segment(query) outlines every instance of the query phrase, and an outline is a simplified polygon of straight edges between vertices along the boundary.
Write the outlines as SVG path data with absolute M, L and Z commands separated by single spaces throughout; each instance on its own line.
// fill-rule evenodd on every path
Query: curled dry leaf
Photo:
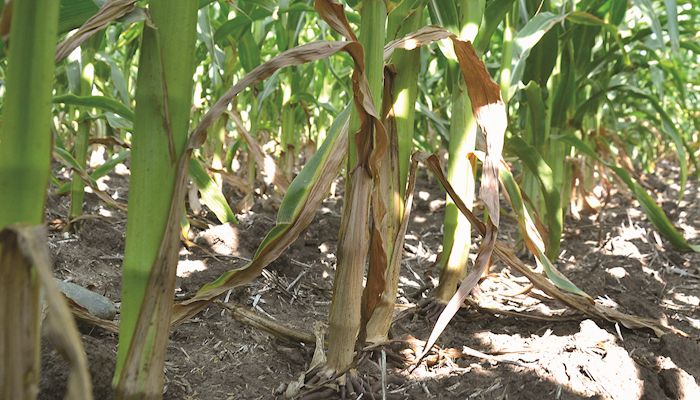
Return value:
M 380 276 L 368 276 L 367 283 L 363 296 L 362 322 L 361 326 L 364 330 L 365 325 L 373 315 L 374 311 L 381 301 L 382 296 L 386 296 L 387 294 L 384 289 L 390 285 L 395 285 L 399 282 L 391 282 L 387 283 L 387 278 L 383 269 L 374 273 Z M 416 178 L 416 173 L 418 165 L 418 158 L 414 155 L 410 166 L 406 192 L 404 200 L 404 210 L 401 219 L 401 223 L 395 235 L 393 249 L 403 249 L 406 232 L 409 220 L 409 216 L 411 211 Z M 391 256 L 390 264 L 395 265 L 401 263 L 402 251 L 394 251 Z M 368 275 L 372 273 L 372 267 L 370 264 Z
M 480 196 L 488 209 L 491 220 L 497 228 L 499 224 L 499 188 L 498 181 L 500 161 L 503 147 L 505 131 L 507 127 L 507 117 L 505 105 L 502 100 L 499 87 L 493 80 L 470 42 L 461 40 L 456 36 L 445 29 L 433 26 L 427 26 L 404 37 L 391 42 L 385 47 L 384 57 L 387 61 L 396 49 L 410 50 L 439 40 L 450 39 L 457 57 L 460 70 L 465 81 L 473 112 L 476 120 L 486 137 L 486 157 L 481 182 Z
M 136 0 L 111 0 L 104 3 L 97 13 L 85 22 L 78 30 L 75 34 L 66 39 L 58 45 L 55 58 L 56 63 L 68 56 L 71 52 L 96 33 L 100 31 L 114 21 L 121 18 L 134 11 L 136 4 Z
M 248 146 L 256 164 L 259 170 L 264 172 L 266 176 L 265 183 L 268 184 L 272 183 L 278 187 L 282 192 L 286 191 L 290 183 L 280 168 L 278 168 L 273 158 L 264 152 L 261 146 L 252 136 L 243 123 L 240 116 L 237 112 L 230 112 L 229 114 L 234 122 L 238 131 Z
M 554 284 L 545 276 L 535 271 L 520 260 L 511 248 L 495 239 L 489 230 L 491 226 L 483 223 L 468 209 L 462 200 L 456 193 L 443 174 L 439 159 L 434 155 L 422 156 L 426 165 L 438 179 L 458 208 L 479 232 L 484 237 L 476 263 L 477 268 L 464 279 L 458 291 L 440 316 L 432 332 L 421 358 L 425 356 L 461 305 L 464 298 L 478 281 L 483 266 L 479 260 L 483 251 L 491 251 L 504 263 L 528 278 L 533 285 L 548 295 L 560 301 L 566 305 L 591 317 L 617 322 L 630 329 L 646 328 L 652 330 L 658 337 L 670 332 L 686 336 L 685 333 L 672 327 L 666 326 L 653 319 L 627 314 L 595 302 L 586 293 L 579 290 L 572 293 L 564 292 Z
M 362 47 L 351 30 L 340 5 L 327 0 L 320 0 L 315 3 L 319 14 L 335 29 L 352 41 L 344 42 L 316 42 L 291 49 L 255 68 L 219 99 L 205 115 L 190 137 L 187 150 L 182 157 L 188 157 L 192 150 L 200 146 L 206 138 L 207 130 L 227 109 L 232 100 L 244 89 L 265 79 L 281 68 L 322 59 L 344 50 L 352 57 L 355 64 L 352 77 L 354 101 L 360 120 L 360 131 L 354 135 L 358 154 L 358 167 L 353 173 L 362 176 L 361 185 L 353 185 L 349 198 L 360 198 L 372 192 L 372 184 L 379 181 L 378 162 L 386 148 L 388 139 L 372 100 L 367 80 L 364 74 L 364 56 Z M 317 176 L 306 196 L 294 208 L 292 215 L 278 215 L 278 224 L 268 235 L 259 248 L 251 262 L 241 269 L 230 271 L 200 290 L 194 298 L 176 305 L 172 322 L 177 323 L 196 313 L 214 298 L 230 289 L 252 281 L 271 262 L 275 259 L 291 244 L 313 219 L 317 206 L 324 197 L 344 158 L 348 127 L 344 127 L 342 132 L 332 144 L 333 150 L 323 156 L 322 174 Z M 384 209 L 379 196 L 371 195 L 374 218 L 379 218 Z M 384 246 L 375 242 L 371 247 L 383 252 Z M 176 215 L 171 215 L 170 224 L 176 224 L 178 220 Z M 179 178 L 187 173 L 181 164 Z M 183 197 L 185 192 L 176 191 L 176 198 Z M 358 225 L 370 226 L 367 219 Z M 378 233 L 373 240 L 384 240 Z M 366 254 L 364 259 L 355 261 L 365 263 Z

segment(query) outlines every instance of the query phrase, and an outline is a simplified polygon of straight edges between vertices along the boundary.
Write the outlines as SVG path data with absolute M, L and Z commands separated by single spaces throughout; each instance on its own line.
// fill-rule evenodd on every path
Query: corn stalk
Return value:
M 143 31 L 136 92 L 136 105 L 131 160 L 131 173 L 129 206 L 123 276 L 120 337 L 114 382 L 119 398 L 161 398 L 163 385 L 163 365 L 168 336 L 170 316 L 172 308 L 178 247 L 176 242 L 163 244 L 169 230 L 178 230 L 178 224 L 168 220 L 173 200 L 178 163 L 186 145 L 190 116 L 195 55 L 194 51 L 198 3 L 186 0 L 156 0 L 149 3 L 152 25 L 146 24 Z M 146 292 L 149 297 L 158 296 L 156 309 L 144 309 Z M 156 289 L 151 274 L 157 274 L 160 280 Z M 168 261 L 161 266 L 162 258 Z
M 58 2 L 28 0 L 13 2 L 13 7 L 3 10 L 11 14 L 10 43 L 0 139 L 0 229 L 15 224 L 41 225 L 43 221 L 47 186 L 49 179 L 52 141 L 50 132 L 51 90 L 53 79 L 55 43 L 57 34 Z M 17 250 L 19 244 L 16 236 L 3 234 L 0 240 L 0 331 L 0 399 L 34 399 L 38 394 L 40 342 L 40 286 L 33 264 Z
M 348 146 L 348 170 L 346 188 L 347 197 L 344 206 L 338 245 L 338 260 L 333 288 L 333 296 L 329 313 L 328 367 L 331 372 L 341 372 L 348 369 L 354 357 L 354 349 L 361 325 L 361 312 L 362 280 L 369 249 L 370 225 L 370 210 L 370 204 L 375 182 L 370 167 L 366 148 L 369 144 L 357 142 L 357 146 Z M 384 0 L 365 0 L 362 4 L 361 17 L 360 42 L 364 49 L 364 61 L 367 80 L 375 109 L 380 109 L 383 86 L 383 55 L 387 14 Z M 351 132 L 359 128 L 361 119 L 359 109 L 351 119 Z M 381 240 L 377 235 L 385 234 L 386 226 L 380 224 L 377 228 L 385 231 L 372 230 L 372 241 Z M 386 260 L 375 260 L 380 265 L 385 265 Z
M 475 195 L 475 159 L 472 154 L 475 150 L 477 127 L 476 121 L 471 110 L 471 104 L 464 81 L 454 67 L 452 72 L 452 114 L 451 118 L 447 178 L 470 210 L 473 206 Z M 466 272 L 471 240 L 471 226 L 468 220 L 459 212 L 452 199 L 447 195 L 444 220 L 443 249 L 438 266 L 441 271 L 439 284 L 435 294 L 436 300 L 443 304 L 449 301 Z M 450 9 L 436 7 L 435 13 L 443 20 L 449 21 L 448 26 L 452 27 L 454 33 L 459 35 L 460 39 L 473 41 L 475 37 L 484 12 L 484 1 L 462 0 L 451 6 L 458 10 L 456 14 Z M 442 3 L 443 6 L 450 3 Z
M 84 168 L 86 165 L 91 124 L 89 112 L 85 110 L 78 110 L 78 128 L 73 151 L 73 155 L 77 163 Z M 83 46 L 81 53 L 81 60 L 80 64 L 81 68 L 78 92 L 78 96 L 90 96 L 92 93 L 92 89 L 94 77 L 94 66 L 92 62 L 95 51 L 94 40 Z M 85 184 L 77 172 L 74 171 L 71 186 L 71 201 L 69 217 L 69 222 L 83 214 L 84 191 Z
M 410 157 L 413 145 L 414 125 L 418 75 L 420 68 L 420 49 L 409 50 L 395 53 L 391 61 L 396 70 L 395 75 L 386 70 L 385 92 L 384 102 L 389 104 L 383 115 L 389 138 L 389 147 L 381 162 L 382 180 L 382 196 L 387 207 L 386 220 L 386 256 L 387 264 L 382 275 L 381 296 L 374 310 L 368 318 L 366 326 L 366 341 L 372 343 L 386 341 L 392 320 L 398 287 L 404 232 L 400 229 L 405 206 L 404 202 Z M 398 39 L 420 28 L 426 1 L 404 1 L 388 15 L 387 32 L 388 39 Z M 370 270 L 369 279 L 374 276 Z M 366 315 L 371 310 L 364 310 Z

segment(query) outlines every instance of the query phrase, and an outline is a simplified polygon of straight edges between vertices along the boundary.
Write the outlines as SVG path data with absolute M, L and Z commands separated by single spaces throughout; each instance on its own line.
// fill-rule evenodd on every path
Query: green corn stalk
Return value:
M 549 136 L 548 131 L 549 126 L 545 122 L 547 112 L 543 97 L 543 90 L 538 83 L 534 81 L 530 81 L 524 89 L 524 93 L 526 100 L 526 107 L 521 108 L 525 114 L 525 139 L 527 143 L 541 155 L 546 151 L 546 144 Z M 536 210 L 540 211 L 544 209 L 538 183 L 538 177 L 535 172 L 526 169 L 523 173 L 523 191 Z
M 366 251 L 358 248 L 349 249 L 348 245 L 359 239 L 358 235 L 366 231 L 364 241 L 367 242 L 368 228 L 362 226 L 366 223 L 369 213 L 370 189 L 350 198 L 348 202 L 344 204 L 338 248 L 338 265 L 333 287 L 333 296 L 329 313 L 329 328 L 327 366 L 329 370 L 336 372 L 347 370 L 352 363 L 355 344 L 360 330 L 362 283 L 365 265 Z M 365 71 L 376 110 L 380 110 L 383 86 L 383 50 L 386 33 L 386 6 L 383 0 L 364 0 L 360 11 L 361 21 L 359 39 L 364 48 Z M 358 167 L 356 149 L 351 137 L 348 148 L 348 166 L 346 184 L 346 193 L 351 194 L 360 187 L 359 179 L 369 179 L 363 169 Z M 359 115 L 356 110 L 351 117 L 350 132 L 356 132 L 359 126 Z
M 88 44 L 83 46 L 81 50 L 81 67 L 82 67 L 79 84 L 79 96 L 91 96 L 94 77 L 94 67 L 92 60 L 97 46 L 93 46 L 94 40 L 91 40 Z M 78 115 L 79 125 L 73 151 L 73 155 L 75 159 L 81 166 L 85 167 L 87 160 L 89 137 L 91 126 L 88 110 L 79 110 Z M 74 172 L 71 187 L 71 202 L 69 214 L 69 221 L 70 221 L 82 215 L 84 198 L 84 183 L 78 174 Z
M 283 98 L 281 128 L 281 138 L 280 143 L 282 150 L 283 157 L 282 166 L 285 175 L 289 180 L 292 177 L 294 162 L 296 158 L 296 150 L 298 146 L 298 132 L 296 132 L 297 127 L 295 123 L 295 115 L 296 107 L 292 99 L 293 84 L 295 79 L 294 71 L 289 70 L 285 72 L 285 82 L 283 86 Z
M 471 110 L 471 105 L 464 81 L 456 69 L 452 69 L 452 113 L 450 129 L 449 156 L 447 171 L 447 178 L 470 210 L 473 205 L 475 194 L 475 159 L 469 155 L 475 150 L 477 128 L 476 121 Z M 471 238 L 471 224 L 458 210 L 451 197 L 447 196 L 444 221 L 443 251 L 438 266 L 441 270 L 440 282 L 435 295 L 436 300 L 441 303 L 447 303 L 453 295 L 466 272 Z M 463 40 L 474 40 L 484 12 L 484 1 L 463 0 L 456 4 L 461 12 L 456 33 Z M 445 19 L 451 17 L 443 10 L 437 10 Z
M 518 2 L 516 1 L 513 6 L 512 10 L 505 15 L 504 22 L 503 39 L 502 54 L 502 58 L 499 83 L 500 83 L 502 98 L 505 104 L 508 104 L 510 91 L 512 70 L 513 41 L 515 33 L 514 22 L 514 16 L 517 16 L 519 11 Z
M 0 135 L 0 223 L 0 230 L 15 224 L 41 225 L 43 221 L 47 186 L 49 182 L 52 140 L 50 131 L 51 95 L 59 5 L 57 1 L 26 0 L 13 2 L 8 60 L 5 80 L 6 86 Z M 18 255 L 16 251 L 17 243 L 3 235 L 0 247 L 0 338 L 0 399 L 35 399 L 38 392 L 40 344 L 40 290 L 36 272 L 26 258 Z
M 153 328 L 147 329 L 147 337 L 134 337 L 142 303 L 146 295 L 147 283 L 166 231 L 175 182 L 177 164 L 186 144 L 189 125 L 193 86 L 192 81 L 195 63 L 194 52 L 198 3 L 187 0 L 155 0 L 150 2 L 150 14 L 155 28 L 144 26 L 137 81 L 134 131 L 131 154 L 131 173 L 126 245 L 124 261 L 120 334 L 114 383 L 120 398 L 160 398 L 162 394 L 164 353 L 167 345 L 167 334 L 162 342 L 154 341 L 158 333 Z M 128 379 L 122 379 L 122 372 L 133 342 L 147 340 L 144 353 L 132 355 L 140 365 L 138 373 Z M 174 267 L 172 276 L 162 276 L 164 286 L 174 287 Z M 149 320 L 169 320 L 170 314 L 152 315 Z M 166 291 L 162 301 L 172 304 L 172 291 Z M 177 251 L 176 245 L 171 251 Z
M 384 99 L 385 103 L 391 101 L 390 118 L 391 122 L 386 123 L 387 128 L 393 124 L 395 129 L 388 128 L 390 145 L 382 162 L 382 194 L 387 208 L 386 221 L 386 246 L 387 264 L 385 274 L 385 287 L 380 301 L 366 325 L 366 340 L 371 343 L 386 341 L 392 320 L 398 285 L 401 257 L 394 257 L 394 251 L 403 251 L 393 248 L 396 235 L 403 235 L 399 228 L 404 211 L 404 200 L 413 140 L 418 75 L 420 68 L 420 49 L 415 49 L 410 51 L 399 51 L 393 57 L 392 62 L 398 68 L 391 89 L 392 98 Z M 390 12 L 387 23 L 387 39 L 392 41 L 416 30 L 420 27 L 426 2 L 419 0 L 414 2 L 406 1 Z
M 300 74 L 298 69 L 292 69 L 284 72 L 282 108 L 281 133 L 281 138 L 280 143 L 283 153 L 282 168 L 287 179 L 291 180 L 293 173 L 294 165 L 301 142 L 300 127 L 297 123 L 298 100 L 293 98 L 293 94 L 300 93 L 299 82 L 300 84 Z M 280 16 L 280 20 L 276 27 L 278 28 L 276 32 L 278 36 L 277 40 L 279 49 L 281 52 L 297 45 L 299 30 L 299 26 L 304 20 L 299 13 L 286 13 Z M 290 0 L 280 0 L 279 5 L 280 9 L 288 8 L 290 4 Z

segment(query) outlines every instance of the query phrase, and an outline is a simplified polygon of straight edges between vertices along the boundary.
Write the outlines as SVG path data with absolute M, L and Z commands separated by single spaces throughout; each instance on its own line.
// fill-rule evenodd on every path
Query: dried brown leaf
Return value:
M 480 195 L 488 210 L 491 220 L 497 228 L 499 224 L 499 186 L 498 182 L 499 170 L 505 132 L 507 125 L 507 116 L 505 106 L 502 100 L 499 87 L 493 80 L 470 42 L 461 41 L 458 37 L 442 28 L 429 26 L 391 42 L 385 48 L 384 56 L 387 60 L 396 49 L 410 50 L 440 40 L 449 38 L 452 43 L 467 89 L 475 119 L 485 135 L 487 148 L 481 182 Z
M 480 246 L 477 257 L 475 261 L 475 267 L 462 281 L 457 291 L 450 300 L 440 315 L 433 328 L 426 345 L 416 363 L 419 363 L 430 351 L 432 347 L 451 320 L 458 311 L 466 298 L 478 282 L 491 263 L 491 256 L 493 252 L 496 241 L 496 232 L 492 224 L 488 224 L 486 228 L 486 233 Z
M 100 318 L 90 313 L 88 310 L 81 306 L 71 299 L 64 295 L 64 298 L 68 305 L 74 318 L 84 322 L 101 328 L 107 331 L 116 334 L 120 333 L 118 323 Z
M 344 12 L 342 5 L 333 1 L 324 0 L 322 1 L 316 1 L 314 7 L 319 14 L 330 27 L 342 35 L 348 40 L 354 42 L 358 42 L 357 38 L 349 24 Z
M 367 284 L 363 293 L 362 325 L 361 326 L 364 330 L 366 324 L 372 317 L 375 310 L 381 301 L 383 296 L 389 295 L 385 290 L 388 286 L 397 284 L 397 282 L 388 282 L 386 275 L 386 267 L 379 269 L 377 266 L 373 276 L 371 263 L 368 271 Z M 415 186 L 418 158 L 414 155 L 410 166 L 406 192 L 404 200 L 404 209 L 401 218 L 401 222 L 394 238 L 393 251 L 389 264 L 391 266 L 397 266 L 401 261 L 406 231 L 408 226 L 410 213 L 412 208 L 413 194 Z
M 294 242 L 312 221 L 321 202 L 326 196 L 344 160 L 345 153 L 344 149 L 347 145 L 348 124 L 346 123 L 339 135 L 337 142 L 330 152 L 330 156 L 325 169 L 319 180 L 310 192 L 303 208 L 296 220 L 292 221 L 284 234 L 276 237 L 270 242 L 243 268 L 230 272 L 226 277 L 226 282 L 214 289 L 199 293 L 193 298 L 183 302 L 175 304 L 172 322 L 177 324 L 194 315 L 209 304 L 211 300 L 233 288 L 249 283 L 261 274 L 263 269 L 282 254 L 285 249 Z
M 544 275 L 535 271 L 520 260 L 512 249 L 505 244 L 495 240 L 492 252 L 505 264 L 527 277 L 533 285 L 548 295 L 575 309 L 588 316 L 619 323 L 630 329 L 646 328 L 651 330 L 658 336 L 671 332 L 685 336 L 685 333 L 672 327 L 666 326 L 654 319 L 627 314 L 605 306 L 599 303 L 592 302 L 590 297 L 581 296 L 563 291 L 557 287 Z M 424 162 L 441 183 L 454 202 L 457 207 L 480 233 L 482 235 L 489 235 L 487 226 L 476 218 L 453 189 L 442 172 L 439 159 L 434 154 L 427 157 L 423 156 Z
M 269 182 L 266 180 L 267 184 L 272 183 L 278 187 L 282 192 L 286 191 L 290 183 L 288 179 L 283 173 L 281 169 L 277 167 L 274 159 L 264 152 L 260 144 L 256 141 L 245 127 L 238 112 L 230 112 L 229 114 L 234 122 L 238 131 L 243 138 L 247 145 L 259 170 L 265 173 Z

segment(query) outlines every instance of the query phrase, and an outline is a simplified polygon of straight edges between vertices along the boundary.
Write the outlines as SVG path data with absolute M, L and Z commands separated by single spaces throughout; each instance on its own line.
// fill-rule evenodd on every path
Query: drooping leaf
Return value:
M 134 112 L 129 108 L 119 101 L 105 96 L 80 96 L 72 94 L 66 94 L 64 95 L 56 96 L 51 100 L 55 104 L 64 104 L 68 105 L 95 108 L 115 113 L 127 119 L 128 121 L 133 122 L 134 116 Z
M 76 33 L 65 40 L 58 47 L 56 53 L 56 62 L 58 62 L 70 54 L 76 48 L 93 35 L 101 30 L 114 21 L 127 15 L 135 10 L 136 6 L 136 0 L 112 0 L 104 4 L 97 12 L 80 27 Z
M 518 157 L 538 181 L 543 195 L 546 208 L 546 218 L 550 236 L 548 242 L 550 246 L 556 248 L 555 252 L 545 251 L 550 256 L 554 256 L 558 253 L 560 236 L 563 223 L 563 217 L 561 207 L 561 199 L 559 191 L 555 186 L 553 173 L 551 168 L 542 157 L 538 151 L 516 135 L 509 138 L 506 148 Z
M 344 158 L 344 149 L 347 143 L 348 126 L 351 107 L 347 107 L 338 116 L 331 127 L 323 144 L 289 186 L 278 211 L 276 225 L 271 229 L 258 247 L 250 263 L 239 269 L 226 272 L 214 281 L 202 287 L 194 298 L 184 302 L 176 304 L 173 316 L 173 323 L 179 323 L 197 312 L 211 300 L 231 288 L 245 284 L 256 278 L 269 263 L 276 259 L 301 233 L 311 222 L 330 185 L 337 175 Z
M 126 160 L 129 156 L 129 150 L 124 150 L 117 154 L 116 154 L 96 168 L 89 176 L 92 183 L 101 177 L 106 175 L 113 170 L 116 165 Z M 67 182 L 60 185 L 54 194 L 61 195 L 69 192 L 71 188 L 71 182 Z M 57 146 L 57 152 L 59 149 Z
M 679 249 L 700 252 L 700 245 L 696 245 L 688 243 L 681 233 L 676 229 L 668 218 L 663 210 L 646 191 L 626 170 L 610 163 L 602 158 L 586 144 L 576 137 L 572 135 L 562 135 L 558 139 L 570 144 L 586 155 L 602 163 L 609 168 L 625 183 L 635 196 L 648 218 L 661 234 L 674 246 Z
M 584 292 L 575 285 L 554 266 L 550 259 L 545 253 L 545 246 L 524 204 L 521 192 L 507 165 L 504 164 L 501 169 L 501 180 L 509 195 L 510 202 L 513 208 L 516 213 L 521 234 L 525 240 L 526 246 L 535 257 L 537 263 L 542 266 L 547 277 L 558 288 L 577 295 L 590 298 L 590 296 Z M 559 240 L 559 237 L 550 239 L 551 240 Z M 561 209 L 555 211 L 561 213 Z
M 514 88 L 521 80 L 523 76 L 527 60 L 531 50 L 535 47 L 549 30 L 566 18 L 566 15 L 559 15 L 549 12 L 541 12 L 529 20 L 525 26 L 518 32 L 514 40 L 512 75 L 511 82 L 511 92 L 514 92 Z
M 219 186 L 213 180 L 209 175 L 199 159 L 191 158 L 189 165 L 189 173 L 193 180 L 197 186 L 202 197 L 202 201 L 216 216 L 219 221 L 223 224 L 229 223 L 234 224 L 238 222 Z

